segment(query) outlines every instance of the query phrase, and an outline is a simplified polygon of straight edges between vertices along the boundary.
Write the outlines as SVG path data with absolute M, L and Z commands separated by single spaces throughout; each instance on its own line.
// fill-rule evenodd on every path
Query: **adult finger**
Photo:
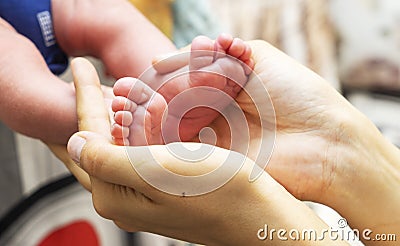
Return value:
M 74 160 L 80 163 L 81 167 L 91 176 L 109 183 L 130 187 L 146 195 L 147 197 L 161 199 L 165 197 L 160 194 L 164 192 L 177 195 L 185 194 L 189 195 L 200 194 L 213 190 L 226 182 L 236 174 L 243 166 L 247 166 L 247 171 L 241 173 L 245 173 L 249 174 L 252 167 L 245 156 L 223 149 L 217 147 L 207 156 L 198 160 L 186 159 L 176 155 L 180 153 L 171 153 L 178 148 L 178 152 L 182 149 L 175 142 L 174 146 L 170 145 L 137 146 L 135 147 L 119 146 L 113 145 L 102 135 L 89 132 L 79 132 L 70 139 L 68 146 L 69 151 Z M 200 143 L 184 143 L 189 149 L 202 147 Z
M 136 148 L 134 147 L 130 147 L 113 145 L 105 136 L 97 133 L 83 131 L 75 134 L 71 137 L 68 143 L 68 151 L 71 157 L 74 161 L 77 164 L 91 176 L 95 178 L 111 184 L 120 185 L 134 188 L 141 192 L 145 192 L 149 190 L 150 186 L 142 180 L 140 176 L 135 171 L 132 165 L 132 160 L 128 157 L 126 148 Z M 138 156 L 137 160 L 141 162 L 141 164 L 146 165 L 147 160 Z
M 144 203 L 139 203 L 148 197 L 143 194 L 151 187 L 144 182 L 134 171 L 130 162 L 125 153 L 125 147 L 112 145 L 110 141 L 110 130 L 107 111 L 104 105 L 103 95 L 97 74 L 93 66 L 86 59 L 78 58 L 73 61 L 72 66 L 76 91 L 79 126 L 80 131 L 71 137 L 68 144 L 68 150 L 73 160 L 85 170 L 90 176 L 93 203 L 97 212 L 104 217 L 112 219 L 120 217 L 120 213 L 126 210 L 126 207 L 120 205 L 137 206 L 138 210 L 142 212 Z M 135 195 L 129 195 L 131 191 Z M 127 196 L 131 199 L 126 201 Z
M 72 60 L 71 65 L 76 91 L 77 109 L 79 128 L 80 131 L 88 131 L 100 133 L 109 138 L 111 138 L 110 131 L 110 126 L 109 115 L 104 102 L 104 98 L 97 73 L 94 67 L 87 59 L 81 58 L 76 58 Z
M 142 180 L 133 169 L 129 159 L 127 158 L 124 146 L 118 146 L 111 144 L 107 138 L 97 133 L 81 131 L 75 134 L 71 137 L 68 145 L 68 150 L 75 163 L 77 164 L 90 175 L 92 186 L 92 194 L 93 204 L 98 214 L 107 219 L 114 219 L 125 218 L 127 214 L 134 214 L 135 217 L 145 212 L 148 216 L 154 212 L 154 193 L 154 189 Z
M 179 69 L 187 65 L 188 65 L 190 56 L 190 46 L 188 46 L 176 52 L 175 52 L 158 56 L 154 57 L 152 63 L 153 67 L 159 74 L 163 74 L 170 73 Z
M 98 75 L 93 65 L 87 60 L 83 58 L 75 58 L 71 63 L 71 67 L 74 81 L 76 97 L 76 103 L 79 129 L 81 132 L 85 130 L 101 134 L 110 142 L 111 138 L 109 116 L 104 103 L 104 98 Z M 93 196 L 101 194 L 112 186 L 102 180 L 90 176 L 92 192 Z M 83 147 L 83 142 L 78 142 L 75 144 L 68 144 L 68 151 L 76 154 L 76 151 Z M 72 155 L 73 160 L 78 163 L 80 161 L 79 157 Z
M 91 184 L 89 176 L 85 171 L 78 167 L 75 163 L 70 157 L 67 151 L 66 146 L 62 145 L 50 144 L 45 143 L 52 152 L 58 159 L 62 161 L 69 171 L 75 176 L 78 181 L 86 190 L 91 191 Z

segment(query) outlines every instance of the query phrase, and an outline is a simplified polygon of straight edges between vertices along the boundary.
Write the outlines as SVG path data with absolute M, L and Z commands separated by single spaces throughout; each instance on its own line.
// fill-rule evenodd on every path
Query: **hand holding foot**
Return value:
M 177 141 L 188 141 L 197 135 L 202 128 L 207 126 L 219 115 L 218 111 L 223 110 L 238 94 L 246 83 L 254 65 L 251 56 L 251 48 L 241 40 L 227 35 L 220 35 L 215 42 L 206 37 L 200 36 L 193 40 L 188 60 L 183 55 L 179 58 L 163 60 L 159 65 L 154 66 L 162 72 L 155 76 L 160 85 L 156 93 L 143 83 L 134 79 L 125 78 L 117 82 L 114 87 L 114 92 L 117 97 L 112 104 L 115 112 L 115 124 L 112 129 L 112 133 L 117 144 L 143 145 Z M 166 108 L 166 102 L 169 103 L 165 125 L 161 127 L 162 118 Z M 188 64 L 189 73 L 182 74 L 182 65 Z M 160 94 L 166 99 L 165 103 Z

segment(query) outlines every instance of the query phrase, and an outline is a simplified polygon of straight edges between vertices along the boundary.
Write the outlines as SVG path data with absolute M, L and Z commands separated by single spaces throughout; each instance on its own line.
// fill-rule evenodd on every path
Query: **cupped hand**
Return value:
M 271 151 L 267 148 L 260 148 L 264 142 L 268 142 L 272 132 L 271 125 L 275 124 L 275 143 L 271 157 L 265 170 L 298 199 L 318 202 L 332 207 L 349 221 L 350 226 L 361 230 L 367 227 L 377 233 L 385 233 L 398 231 L 398 205 L 400 201 L 398 194 L 400 183 L 400 151 L 383 137 L 373 123 L 358 111 L 322 78 L 265 42 L 261 41 L 251 41 L 255 65 L 254 73 L 242 92 L 236 100 L 246 116 L 249 128 L 250 138 L 247 156 L 255 161 L 265 151 Z M 226 125 L 226 120 L 221 118 L 212 123 L 221 147 L 228 148 L 230 144 L 230 129 Z M 259 111 L 258 104 L 265 96 L 264 90 L 268 91 L 275 113 L 275 119 L 270 110 Z M 231 107 L 231 116 L 238 112 Z M 258 165 L 265 166 L 265 162 Z M 243 145 L 248 143 L 244 140 Z
M 93 68 L 86 60 L 79 58 L 72 62 L 77 99 L 79 126 L 81 132 L 76 133 L 69 141 L 68 148 L 70 155 L 83 170 L 73 170 L 83 177 L 80 181 L 92 192 L 95 209 L 101 216 L 113 220 L 120 227 L 129 231 L 147 231 L 189 241 L 215 245 L 256 245 L 265 243 L 257 238 L 257 231 L 266 224 L 275 228 L 292 228 L 303 229 L 310 227 L 323 230 L 327 226 L 305 206 L 293 197 L 265 172 L 254 182 L 247 181 L 255 163 L 246 157 L 239 172 L 223 186 L 206 194 L 195 196 L 178 196 L 168 194 L 145 182 L 137 171 L 146 169 L 156 177 L 163 177 L 150 163 L 156 161 L 168 170 L 188 177 L 203 175 L 220 166 L 231 151 L 216 147 L 213 153 L 205 159 L 196 163 L 187 162 L 172 155 L 165 145 L 159 146 L 126 147 L 113 145 L 110 136 L 108 115 L 98 81 Z M 141 154 L 147 151 L 152 152 L 152 158 Z M 134 155 L 128 156 L 129 150 L 136 150 Z M 167 185 L 175 180 L 161 180 Z M 84 176 L 84 170 L 91 176 Z M 190 189 L 189 185 L 181 189 Z
M 218 118 L 210 125 L 216 134 L 217 145 L 230 150 L 234 142 L 238 151 L 256 161 L 262 155 L 267 155 L 259 165 L 263 167 L 267 166 L 266 170 L 296 197 L 303 200 L 322 201 L 324 192 L 329 189 L 335 178 L 335 170 L 340 169 L 341 162 L 338 154 L 347 141 L 352 129 L 350 125 L 354 117 L 363 118 L 345 99 L 322 78 L 264 41 L 250 41 L 255 68 L 241 94 L 235 100 L 241 111 L 232 104 L 226 108 L 222 116 Z M 187 57 L 170 54 L 169 56 L 156 58 L 153 65 L 156 70 L 161 73 L 171 72 L 187 64 Z M 245 131 L 239 122 L 243 113 L 246 118 L 250 137 L 234 137 L 234 133 Z M 275 141 L 275 146 L 268 142 Z
M 250 145 L 257 145 L 263 137 L 262 132 L 272 132 L 271 125 L 275 123 L 275 146 L 266 170 L 290 192 L 299 199 L 323 202 L 325 193 L 335 181 L 335 171 L 341 168 L 341 148 L 345 145 L 352 130 L 351 121 L 357 118 L 363 118 L 338 92 L 319 76 L 264 41 L 253 41 L 249 43 L 252 48 L 255 65 L 254 72 L 245 88 L 246 93 L 242 93 L 236 100 L 248 119 L 251 136 Z M 265 89 L 268 93 L 276 115 L 271 115 L 269 110 L 259 112 L 252 101 L 256 102 L 263 100 Z M 249 157 L 255 159 L 263 149 L 251 148 L 248 153 Z M 221 138 L 228 135 L 221 130 L 226 128 L 217 126 L 224 123 L 222 119 L 215 123 Z M 269 138 L 271 134 L 263 135 Z

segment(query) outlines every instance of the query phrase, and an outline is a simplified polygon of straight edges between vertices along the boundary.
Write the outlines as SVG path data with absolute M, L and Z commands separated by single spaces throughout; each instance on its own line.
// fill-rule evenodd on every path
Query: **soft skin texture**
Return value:
M 0 119 L 7 125 L 13 129 L 27 135 L 55 142 L 61 143 L 66 142 L 71 134 L 76 131 L 75 98 L 73 87 L 62 81 L 51 73 L 41 55 L 34 45 L 26 38 L 16 33 L 12 27 L 8 25 L 0 19 L 0 41 L 0 50 L 1 54 L 0 61 Z
M 252 41 L 250 44 L 254 53 L 255 71 L 262 79 L 264 86 L 268 89 L 276 111 L 277 129 L 276 147 L 266 171 L 298 199 L 316 201 L 331 206 L 344 216 L 352 227 L 362 230 L 368 228 L 377 233 L 398 233 L 399 229 L 399 219 L 400 157 L 399 150 L 385 140 L 372 123 L 354 108 L 321 78 L 263 41 Z M 88 140 L 80 156 L 74 150 L 78 149 L 75 144 L 78 138 L 72 138 L 69 147 L 70 152 L 87 172 L 108 182 L 128 186 L 133 182 L 133 174 L 128 174 L 125 181 L 126 170 L 119 172 L 120 168 L 128 160 L 123 150 L 110 144 L 98 134 L 77 133 Z M 176 236 L 152 220 L 147 220 L 145 213 L 137 213 L 136 220 L 121 222 L 125 215 L 119 204 L 107 202 L 111 196 L 128 195 L 127 191 L 134 192 L 116 185 L 110 194 L 94 196 L 94 203 L 101 214 L 116 221 L 121 226 L 126 229 L 151 228 L 159 233 Z M 247 116 L 252 134 L 252 144 L 258 145 L 260 125 L 255 117 L 254 106 L 248 103 L 248 97 L 243 93 L 237 99 Z M 260 217 L 260 211 L 269 211 L 264 209 L 254 207 L 250 209 L 243 205 L 244 209 L 227 203 L 224 210 L 229 211 L 230 207 L 235 207 L 237 216 L 244 213 L 254 219 L 253 223 L 257 224 Z M 270 197 L 282 193 L 270 187 L 276 187 L 265 173 L 255 184 L 263 184 L 259 194 L 270 191 Z M 225 127 L 221 120 L 217 120 L 213 126 L 219 138 L 219 146 L 226 146 Z M 86 173 L 76 167 L 73 171 L 88 189 L 95 189 L 94 183 L 90 183 Z M 135 179 L 139 185 L 133 185 L 136 195 L 152 191 L 159 193 L 143 183 L 141 179 Z M 180 165 L 164 155 L 160 159 L 165 166 L 185 170 L 185 165 Z M 206 228 L 202 233 L 192 234 L 199 237 L 198 242 L 207 240 L 215 228 L 210 229 L 208 238 Z M 260 89 L 259 85 L 251 77 L 246 87 L 249 91 Z M 232 240 L 239 240 L 240 235 L 245 236 L 240 230 L 231 230 Z M 289 212 L 297 206 L 287 206 L 281 202 L 281 211 Z M 216 214 L 216 220 L 224 224 L 227 218 L 222 215 Z M 169 202 L 180 203 L 184 199 L 176 197 Z M 58 151 L 59 156 L 67 160 L 66 152 Z M 156 153 L 162 153 L 159 146 L 151 146 Z M 385 242 L 365 241 L 366 244 L 381 244 Z M 274 200 L 267 196 L 267 206 L 272 204 Z M 205 213 L 203 219 L 209 219 L 211 223 L 215 222 Z M 104 135 L 101 129 L 90 130 Z M 185 217 L 176 215 L 175 221 L 180 218 L 184 221 Z M 228 198 L 221 196 L 218 203 Z M 73 167 L 73 162 L 68 160 L 69 166 Z M 239 184 L 234 190 L 240 192 Z M 266 121 L 270 116 L 262 116 Z M 188 238 L 181 234 L 178 238 Z M 146 198 L 154 199 L 153 194 Z M 138 161 L 147 162 L 138 157 Z M 148 200 L 143 199 L 140 205 Z M 250 153 L 250 159 L 255 153 Z M 179 233 L 177 228 L 173 233 Z M 163 209 L 157 210 L 162 214 Z M 166 214 L 171 211 L 163 210 Z
M 115 78 L 126 76 L 137 77 L 150 66 L 152 57 L 159 54 L 177 50 L 172 43 L 128 2 L 123 0 L 100 0 L 74 1 L 52 0 L 53 21 L 56 38 L 60 46 L 68 55 L 79 56 L 87 55 L 100 58 L 106 65 L 107 72 Z M 60 143 L 66 143 L 71 135 L 77 131 L 77 123 L 75 101 L 75 93 L 73 87 L 59 79 L 50 72 L 36 47 L 27 39 L 19 34 L 4 20 L 0 19 L 0 50 L 1 54 L 0 61 L 0 119 L 13 130 L 47 142 Z
M 372 235 L 383 233 L 395 233 L 400 231 L 400 194 L 400 154 L 397 148 L 386 140 L 372 123 L 335 90 L 322 78 L 265 42 L 254 40 L 251 44 L 255 65 L 254 72 L 259 77 L 251 76 L 245 88 L 249 92 L 255 101 L 258 96 L 265 96 L 265 93 L 256 93 L 263 90 L 259 82 L 260 78 L 271 98 L 276 114 L 276 135 L 275 148 L 266 170 L 291 193 L 300 200 L 315 201 L 332 207 L 348 220 L 351 227 L 361 230 L 368 228 L 374 231 Z M 249 123 L 252 147 L 247 155 L 254 160 L 259 152 L 257 147 L 262 131 L 259 121 L 259 115 L 251 99 L 243 92 L 236 100 L 246 114 Z M 219 146 L 225 148 L 230 147 L 229 129 L 224 119 L 219 118 L 211 125 L 217 133 Z M 261 113 L 261 119 L 270 123 L 270 115 Z M 160 69 L 167 71 L 170 65 L 165 63 Z M 384 243 L 380 241 L 368 241 L 367 244 Z M 386 201 L 384 206 L 381 201 Z
M 266 170 L 291 193 L 300 200 L 315 201 L 332 207 L 348 220 L 351 227 L 361 230 L 368 228 L 374 231 L 371 237 L 378 233 L 398 233 L 400 229 L 400 151 L 385 139 L 368 119 L 352 106 L 323 79 L 264 42 L 255 41 L 250 43 L 254 53 L 253 58 L 256 64 L 254 71 L 261 78 L 271 97 L 276 113 L 277 130 L 275 148 Z M 249 122 L 256 122 L 257 113 L 244 93 L 236 99 L 248 116 Z M 220 120 L 214 126 L 221 140 L 226 135 L 224 121 Z M 260 133 L 258 124 L 249 125 L 255 142 Z M 251 91 L 256 90 L 258 80 L 250 79 L 245 89 Z M 365 241 L 366 244 L 381 244 L 386 242 L 372 241 Z M 268 116 L 261 115 L 263 119 L 268 120 Z M 249 153 L 250 158 L 255 156 Z
M 114 122 L 111 130 L 115 143 L 134 146 L 143 145 L 163 144 L 168 142 L 189 141 L 199 134 L 200 130 L 211 123 L 219 114 L 215 109 L 197 106 L 202 105 L 213 106 L 219 110 L 223 110 L 227 106 L 231 104 L 248 80 L 248 76 L 253 67 L 247 65 L 252 65 L 251 54 L 251 48 L 243 41 L 226 34 L 222 34 L 214 41 L 204 36 L 198 36 L 192 41 L 190 53 L 180 56 L 189 58 L 187 67 L 190 74 L 178 75 L 183 72 L 182 68 L 165 74 L 159 73 L 157 80 L 165 82 L 158 91 L 162 96 L 154 91 L 139 80 L 132 78 L 122 78 L 115 83 L 113 90 L 116 97 L 112 104 L 112 108 L 115 113 Z M 162 119 L 166 106 L 168 102 L 168 113 L 163 127 L 161 127 Z M 186 113 L 187 105 L 195 106 Z M 222 75 L 229 74 L 230 78 Z
M 52 0 L 52 4 L 54 27 L 57 40 L 63 50 L 64 50 L 70 55 L 75 56 L 92 55 L 99 58 L 104 61 L 108 73 L 116 78 L 127 76 L 137 77 L 151 65 L 151 61 L 154 56 L 164 53 L 175 51 L 176 49 L 172 42 L 153 25 L 135 8 L 128 1 L 122 0 L 94 0 L 80 1 L 76 0 L 72 1 Z
M 78 58 L 73 61 L 74 79 L 77 93 L 79 128 L 83 131 L 76 134 L 69 142 L 69 150 L 72 154 L 83 139 L 86 143 L 79 156 L 74 155 L 74 159 L 92 176 L 78 176 L 81 180 L 92 193 L 94 206 L 99 214 L 106 218 L 112 219 L 120 227 L 129 231 L 148 231 L 184 240 L 210 245 L 262 245 L 266 243 L 257 239 L 257 231 L 267 223 L 272 228 L 281 228 L 289 230 L 295 228 L 299 230 L 310 228 L 314 228 L 321 231 L 328 228 L 310 209 L 291 195 L 265 172 L 255 183 L 248 182 L 248 177 L 254 164 L 251 160 L 247 159 L 241 171 L 228 183 L 214 192 L 199 196 L 191 197 L 177 197 L 161 192 L 144 182 L 132 168 L 132 165 L 127 157 L 125 148 L 136 148 L 111 145 L 110 139 L 108 114 L 103 102 L 102 95 L 94 69 L 86 59 Z M 154 146 L 149 147 L 154 154 L 156 159 L 169 170 L 186 175 L 198 175 L 216 168 L 224 158 L 229 151 L 219 147 L 206 161 L 194 165 L 180 161 L 168 152 L 164 146 Z M 145 165 L 147 161 L 138 155 L 134 161 L 134 165 Z M 301 242 L 305 245 L 323 245 L 329 241 Z M 274 245 L 291 245 L 291 241 L 280 241 L 275 238 Z M 59 154 L 62 160 L 66 160 L 65 152 Z M 341 241 L 335 244 L 341 245 Z
M 156 90 L 167 74 L 160 75 L 151 66 L 153 57 L 160 54 L 176 51 L 175 46 L 138 11 L 129 2 L 122 0 L 101 0 L 73 1 L 51 0 L 55 36 L 60 47 L 70 56 L 93 56 L 99 58 L 104 62 L 108 74 L 115 78 L 128 77 L 137 77 L 146 70 L 146 83 Z M 4 36 L 0 42 L 0 50 L 3 54 L 0 60 L 0 104 L 1 108 L 0 117 L 9 127 L 18 132 L 48 142 L 65 144 L 70 136 L 77 131 L 75 104 L 75 92 L 70 86 L 51 74 L 39 52 L 29 40 L 18 34 L 4 21 L 0 19 L 0 35 Z M 188 123 L 189 127 L 182 127 L 182 134 L 185 141 L 197 135 L 199 129 L 207 125 L 217 117 L 216 112 L 204 112 L 200 109 L 195 120 Z M 231 44 L 224 48 L 230 54 L 239 56 L 242 61 L 251 65 L 250 56 L 251 52 L 245 49 L 234 49 L 240 40 L 231 38 Z M 164 86 L 158 91 L 168 99 L 185 89 L 182 83 L 169 83 L 168 86 Z M 228 42 L 221 42 L 222 46 Z M 246 45 L 238 45 L 242 48 Z

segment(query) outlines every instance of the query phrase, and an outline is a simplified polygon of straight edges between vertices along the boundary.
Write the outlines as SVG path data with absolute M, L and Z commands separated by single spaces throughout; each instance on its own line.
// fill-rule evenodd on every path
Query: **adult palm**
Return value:
M 218 118 L 212 125 L 218 138 L 218 146 L 228 149 L 233 142 L 242 141 L 242 150 L 249 151 L 246 154 L 255 161 L 260 155 L 270 155 L 272 146 L 268 142 L 275 137 L 275 145 L 269 160 L 266 170 L 291 193 L 298 198 L 303 200 L 322 201 L 325 194 L 335 180 L 335 170 L 340 168 L 342 156 L 338 156 L 338 152 L 343 153 L 341 149 L 348 144 L 349 135 L 355 129 L 351 125 L 355 117 L 364 118 L 343 97 L 322 78 L 305 67 L 301 65 L 264 41 L 250 41 L 255 65 L 254 72 L 245 88 L 245 92 L 241 93 L 236 100 L 247 120 L 250 136 L 249 144 L 245 139 L 231 139 L 232 131 L 238 131 L 235 121 L 227 122 L 224 117 Z M 228 107 L 226 115 L 233 119 L 239 112 L 234 107 Z M 265 157 L 262 163 L 257 163 L 265 166 Z

